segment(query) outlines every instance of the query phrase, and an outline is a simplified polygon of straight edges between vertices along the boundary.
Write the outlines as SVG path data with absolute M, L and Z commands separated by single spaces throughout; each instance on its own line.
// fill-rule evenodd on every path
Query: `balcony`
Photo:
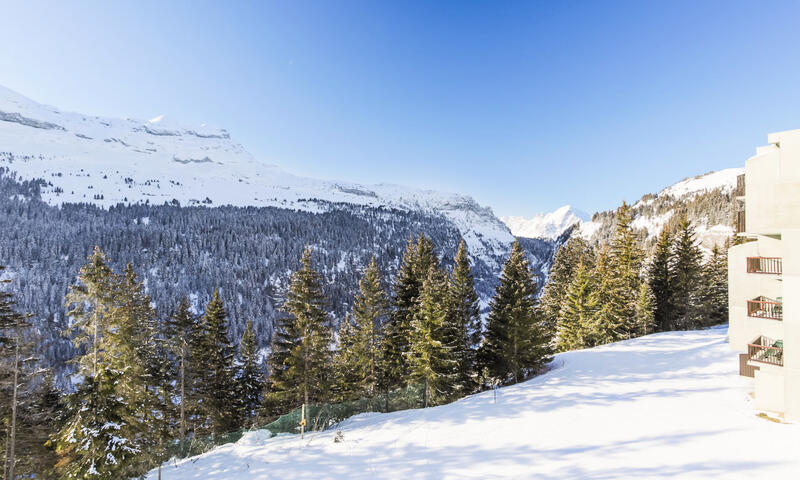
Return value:
M 745 197 L 745 174 L 737 175 L 737 184 L 732 194 L 733 197 Z
M 735 212 L 736 232 L 738 234 L 746 233 L 746 215 L 744 209 L 739 211 Z
M 749 361 L 754 362 L 778 366 L 783 366 L 783 340 L 774 340 L 760 335 L 753 343 L 748 345 L 748 355 Z
M 747 273 L 768 274 L 775 274 L 779 275 L 782 274 L 782 259 L 779 257 L 747 257 Z
M 782 302 L 780 298 L 776 300 L 761 296 L 747 302 L 747 313 L 748 317 L 757 318 L 761 318 L 777 320 L 782 320 Z

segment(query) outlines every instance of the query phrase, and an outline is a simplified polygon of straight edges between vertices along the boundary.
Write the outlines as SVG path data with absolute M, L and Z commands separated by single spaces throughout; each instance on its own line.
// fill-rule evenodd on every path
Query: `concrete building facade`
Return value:
M 729 337 L 731 348 L 740 353 L 740 374 L 753 377 L 756 408 L 783 414 L 787 420 L 800 421 L 800 129 L 769 134 L 767 146 L 757 148 L 756 155 L 746 161 L 745 174 L 740 176 L 736 192 L 737 235 L 745 242 L 728 249 L 729 305 Z

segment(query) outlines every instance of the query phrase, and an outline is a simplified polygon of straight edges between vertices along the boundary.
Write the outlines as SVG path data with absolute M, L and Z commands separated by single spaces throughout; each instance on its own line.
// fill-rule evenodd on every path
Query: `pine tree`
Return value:
M 583 263 L 585 267 L 591 269 L 593 265 L 593 253 L 591 248 L 585 240 L 577 235 L 568 240 L 566 244 L 559 248 L 554 256 L 552 265 L 549 272 L 547 282 L 543 289 L 540 301 L 540 308 L 551 331 L 555 331 L 561 328 L 559 324 L 563 320 L 559 317 L 569 288 L 573 281 L 579 264 Z
M 476 350 L 480 343 L 482 335 L 482 329 L 479 305 L 479 299 L 474 287 L 474 279 L 472 273 L 466 243 L 462 238 L 455 258 L 453 269 L 449 284 L 449 299 L 451 311 L 448 320 L 450 338 L 448 342 L 456 359 L 456 371 L 458 392 L 459 396 L 470 394 L 477 388 L 477 377 Z
M 382 358 L 382 324 L 388 309 L 386 295 L 381 285 L 381 276 L 374 256 L 359 283 L 359 291 L 355 299 L 352 316 L 347 318 L 340 329 L 340 346 L 337 356 L 337 364 L 340 371 L 340 390 L 349 398 L 364 396 L 372 398 L 376 395 L 383 365 Z
M 452 397 L 455 389 L 456 379 L 454 373 L 457 363 L 451 348 L 443 340 L 448 314 L 446 278 L 441 270 L 430 263 L 428 273 L 422 287 L 418 301 L 418 305 L 412 321 L 412 332 L 408 360 L 412 379 L 421 382 L 424 386 L 423 407 L 439 404 Z
M 179 405 L 179 411 L 178 426 L 180 439 L 185 439 L 188 431 L 188 420 L 196 406 L 196 390 L 194 381 L 197 375 L 197 368 L 192 354 L 194 347 L 198 346 L 200 339 L 200 326 L 192 312 L 188 299 L 184 296 L 173 314 L 167 319 L 167 331 L 168 347 L 177 360 L 176 377 L 177 375 L 176 387 Z
M 242 415 L 241 416 L 245 426 L 249 427 L 253 426 L 257 411 L 261 404 L 261 395 L 264 388 L 264 373 L 261 367 L 258 354 L 258 346 L 253 328 L 252 321 L 248 321 L 240 342 L 239 352 L 240 360 L 239 374 L 237 378 L 238 388 L 238 398 L 241 404 Z
M 199 410 L 203 418 L 200 428 L 213 434 L 223 433 L 234 430 L 237 426 L 236 412 L 231 403 L 236 394 L 233 348 L 229 342 L 227 328 L 227 315 L 218 290 L 215 289 L 211 299 L 206 306 L 201 322 L 201 337 L 196 355 L 199 373 L 198 394 L 200 398 Z
M 604 291 L 603 301 L 611 303 L 611 308 L 615 309 L 618 322 L 606 326 L 613 334 L 613 340 L 626 339 L 636 336 L 639 321 L 636 317 L 636 309 L 641 283 L 641 271 L 644 254 L 636 238 L 631 225 L 632 220 L 630 207 L 624 202 L 617 212 L 617 226 L 610 246 L 609 271 L 610 276 L 606 282 L 606 286 L 611 286 L 610 291 Z
M 663 331 L 670 330 L 672 326 L 670 321 L 673 315 L 673 311 L 670 301 L 672 296 L 671 293 L 670 276 L 671 278 L 670 268 L 672 245 L 672 237 L 666 225 L 659 235 L 648 271 L 648 282 L 654 298 L 654 327 L 656 331 Z
M 75 393 L 68 397 L 66 410 L 70 412 L 63 428 L 58 434 L 56 451 L 60 458 L 56 466 L 64 478 L 82 479 L 87 478 L 98 478 L 113 479 L 129 477 L 129 466 L 137 455 L 142 451 L 136 440 L 139 434 L 138 426 L 132 425 L 129 415 L 129 408 L 117 393 L 124 375 L 121 371 L 113 370 L 103 364 L 98 364 L 98 370 L 84 380 Z
M 3 388 L 0 392 L 0 399 L 2 403 L 0 409 L 0 415 L 7 427 L 4 464 L 4 478 L 16 478 L 15 470 L 17 463 L 18 440 L 20 431 L 18 427 L 20 420 L 23 416 L 23 400 L 26 396 L 24 390 L 32 379 L 33 375 L 30 369 L 31 365 L 30 357 L 32 352 L 32 344 L 24 338 L 30 325 L 27 321 L 28 316 L 18 313 L 15 309 L 15 303 L 12 295 L 0 289 L 0 363 L 0 381 Z M 0 272 L 5 268 L 0 266 Z
M 653 332 L 655 323 L 654 316 L 655 298 L 649 286 L 646 282 L 640 282 L 639 289 L 635 306 L 635 329 L 632 333 L 636 336 L 646 335 Z
M 274 413 L 303 404 L 325 400 L 331 387 L 332 357 L 330 347 L 332 340 L 330 321 L 325 309 L 326 300 L 322 291 L 322 278 L 311 266 L 311 248 L 306 246 L 301 259 L 302 268 L 292 275 L 291 281 L 284 308 L 288 316 L 280 321 L 274 332 L 272 350 L 269 360 L 270 369 L 269 386 L 267 401 L 268 408 Z
M 695 242 L 695 232 L 693 226 L 684 213 L 680 220 L 678 226 L 673 253 L 670 264 L 670 278 L 671 294 L 670 303 L 674 312 L 671 324 L 671 329 L 689 329 L 700 325 L 701 307 L 699 289 L 701 283 L 702 267 L 701 262 L 702 254 Z
M 700 289 L 701 303 L 701 326 L 715 325 L 728 322 L 728 269 L 726 248 L 722 249 L 715 245 L 712 250 L 711 257 L 703 268 L 702 285 Z
M 562 308 L 559 314 L 560 321 L 558 335 L 558 348 L 562 351 L 580 349 L 597 345 L 593 333 L 596 329 L 595 325 L 598 305 L 596 286 L 592 270 L 581 261 L 574 273 L 574 277 L 567 291 Z
M 386 390 L 401 386 L 409 376 L 409 370 L 407 355 L 412 329 L 411 324 L 423 278 L 419 274 L 417 266 L 418 246 L 413 240 L 409 238 L 394 285 L 394 296 L 392 300 L 392 309 L 385 331 L 385 337 L 383 357 L 385 363 L 382 382 Z
M 516 383 L 525 379 L 528 374 L 538 371 L 550 360 L 552 335 L 535 307 L 536 284 L 523 250 L 518 241 L 513 244 L 511 255 L 504 266 L 500 279 L 500 283 L 492 300 L 483 343 L 479 352 L 480 362 L 490 375 L 501 382 L 512 381 Z

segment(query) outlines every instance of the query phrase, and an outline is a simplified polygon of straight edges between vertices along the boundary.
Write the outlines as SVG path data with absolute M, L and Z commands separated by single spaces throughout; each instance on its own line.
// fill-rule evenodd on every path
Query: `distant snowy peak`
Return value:
M 541 213 L 532 218 L 526 218 L 519 216 L 501 217 L 501 219 L 515 236 L 531 238 L 539 238 L 556 239 L 568 229 L 572 226 L 589 220 L 590 216 L 582 211 L 575 209 L 569 205 L 565 205 L 554 211 L 549 213 Z
M 203 125 L 188 128 L 163 115 L 147 120 L 107 118 L 62 111 L 54 107 L 40 104 L 6 88 L 0 86 L 0 165 L 15 173 L 22 179 L 44 179 L 47 183 L 41 190 L 43 200 L 51 204 L 86 202 L 106 207 L 122 203 L 133 203 L 199 205 L 269 206 L 317 212 L 328 208 L 327 202 L 423 211 L 444 216 L 457 227 L 475 255 L 502 256 L 513 241 L 513 236 L 488 207 L 483 207 L 468 196 L 387 185 L 369 186 L 299 177 L 257 160 L 241 145 L 233 141 L 226 130 Z

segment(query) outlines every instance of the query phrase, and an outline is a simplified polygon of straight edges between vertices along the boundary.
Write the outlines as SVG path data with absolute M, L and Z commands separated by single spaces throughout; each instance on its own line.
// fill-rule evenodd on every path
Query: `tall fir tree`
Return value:
M 201 324 L 201 337 L 198 349 L 195 354 L 199 372 L 198 393 L 200 400 L 199 410 L 202 419 L 198 426 L 202 432 L 217 434 L 228 432 L 237 428 L 237 413 L 231 402 L 236 396 L 234 353 L 228 337 L 227 320 L 224 304 L 219 295 L 219 291 L 215 289 L 202 317 Z
M 193 351 L 200 341 L 200 325 L 191 310 L 191 306 L 185 295 L 180 301 L 176 309 L 167 320 L 167 333 L 168 347 L 177 362 L 175 373 L 176 377 L 175 388 L 178 399 L 178 409 L 177 416 L 178 436 L 182 441 L 189 432 L 189 421 L 196 409 L 197 404 L 195 380 L 200 366 L 195 364 Z
M 696 243 L 694 227 L 684 213 L 679 220 L 674 247 L 670 263 L 670 278 L 669 282 L 671 293 L 670 303 L 673 311 L 673 317 L 670 322 L 670 330 L 693 328 L 701 324 L 701 304 L 700 291 L 702 272 L 702 254 Z
M 724 323 L 728 321 L 728 273 L 727 248 L 721 248 L 715 245 L 712 249 L 711 256 L 703 268 L 702 279 L 702 284 L 700 288 L 701 304 L 700 326 L 706 326 Z M 729 240 L 724 246 L 727 247 L 731 244 Z
M 553 331 L 559 330 L 561 321 L 560 314 L 569 289 L 575 277 L 578 267 L 581 263 L 587 268 L 591 269 L 594 263 L 593 252 L 586 240 L 576 235 L 569 239 L 566 244 L 560 247 L 555 254 L 551 268 L 549 272 L 547 282 L 543 289 L 540 299 L 540 307 L 549 328 Z
M 252 321 L 248 321 L 240 341 L 239 352 L 239 372 L 237 378 L 237 397 L 240 403 L 242 421 L 245 427 L 252 427 L 261 404 L 261 397 L 264 387 L 264 372 L 259 358 L 258 347 L 253 328 Z
M 269 360 L 270 374 L 268 381 L 268 394 L 266 399 L 268 415 L 274 415 L 288 408 L 325 400 L 331 388 L 332 368 L 332 355 L 330 347 L 333 339 L 329 317 L 325 310 L 326 300 L 322 290 L 322 276 L 312 268 L 311 249 L 307 246 L 304 251 L 301 260 L 302 267 L 292 275 L 284 309 L 288 315 L 279 322 L 273 335 L 272 349 Z
M 374 256 L 359 282 L 359 292 L 355 298 L 352 315 L 346 319 L 340 330 L 340 346 L 337 356 L 340 384 L 339 389 L 349 398 L 361 397 L 374 398 L 380 385 L 384 363 L 382 357 L 383 351 L 382 325 L 388 310 L 388 302 L 382 286 L 380 272 Z
M 604 285 L 611 288 L 603 292 L 603 302 L 611 302 L 611 308 L 616 310 L 616 322 L 605 327 L 612 333 L 613 340 L 627 339 L 637 336 L 639 320 L 636 316 L 636 307 L 640 290 L 642 265 L 644 254 L 631 225 L 632 221 L 631 209 L 624 201 L 616 216 L 617 224 L 614 237 L 611 242 L 609 253 L 609 277 Z
M 408 356 L 411 378 L 423 384 L 423 407 L 440 404 L 453 397 L 457 379 L 455 374 L 458 363 L 451 346 L 446 343 L 446 325 L 448 318 L 447 285 L 445 275 L 435 264 L 429 264 L 428 273 L 424 281 L 418 300 L 418 307 L 414 313 L 411 340 Z
M 517 240 L 513 245 L 510 257 L 505 264 L 500 279 L 500 283 L 492 300 L 483 343 L 479 352 L 482 366 L 487 370 L 490 376 L 501 382 L 520 382 L 530 374 L 539 371 L 549 362 L 552 348 L 552 333 L 536 308 L 536 282 L 522 248 Z
M 558 334 L 558 350 L 564 351 L 580 349 L 597 345 L 594 334 L 598 303 L 596 285 L 592 270 L 581 261 L 574 273 L 572 282 L 567 290 L 559 316 L 560 320 Z
M 450 277 L 449 290 L 450 314 L 448 318 L 448 333 L 450 346 L 457 361 L 455 365 L 457 378 L 458 395 L 463 396 L 471 393 L 478 387 L 478 377 L 476 357 L 476 350 L 480 344 L 482 336 L 482 328 L 478 296 L 475 289 L 466 242 L 462 238 L 454 260 L 453 272 Z
M 670 281 L 671 277 L 670 268 L 672 253 L 672 235 L 666 225 L 662 230 L 658 238 L 653 255 L 648 268 L 648 282 L 653 295 L 654 327 L 655 331 L 665 331 L 671 329 L 671 319 L 674 313 L 670 302 L 672 298 Z

